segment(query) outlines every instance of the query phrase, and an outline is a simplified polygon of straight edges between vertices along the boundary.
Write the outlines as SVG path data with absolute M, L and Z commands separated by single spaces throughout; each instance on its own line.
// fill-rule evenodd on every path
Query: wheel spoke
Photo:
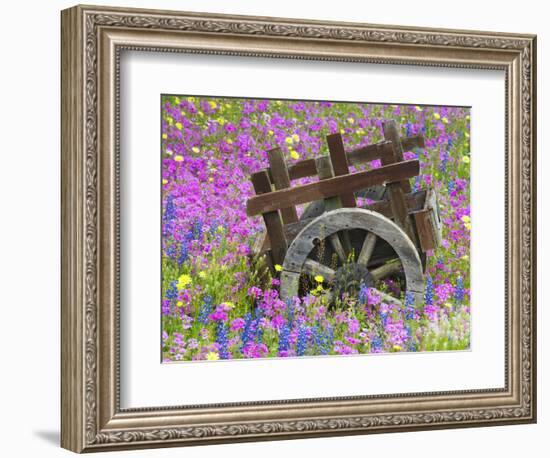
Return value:
M 333 280 L 336 274 L 336 272 L 331 268 L 311 259 L 307 259 L 304 263 L 302 268 L 303 272 L 311 276 L 321 275 L 325 281 L 329 282 Z
M 395 259 L 381 266 L 370 271 L 375 281 L 380 280 L 387 276 L 398 272 L 402 270 L 402 265 L 400 259 Z
M 330 234 L 329 239 L 330 243 L 335 252 L 336 252 L 342 263 L 346 262 L 346 254 L 340 239 L 337 233 L 335 233 L 331 235 Z
M 362 246 L 361 251 L 357 260 L 357 263 L 364 265 L 366 268 L 371 257 L 377 240 L 377 236 L 373 233 L 369 232 L 365 238 Z
M 375 288 L 371 288 L 375 293 L 379 295 L 382 301 L 387 302 L 394 303 L 398 305 L 402 306 L 402 302 L 398 299 L 394 297 Z

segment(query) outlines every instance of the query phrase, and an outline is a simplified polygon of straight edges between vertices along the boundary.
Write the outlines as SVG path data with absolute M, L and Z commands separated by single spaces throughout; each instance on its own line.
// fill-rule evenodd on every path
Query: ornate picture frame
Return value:
M 62 248 L 61 359 L 62 363 L 61 446 L 76 452 L 83 452 L 259 440 L 271 440 L 324 436 L 527 423 L 536 422 L 536 36 L 528 35 L 405 27 L 86 6 L 76 6 L 62 12 L 62 137 Z M 262 57 L 494 70 L 505 71 L 505 199 L 506 203 L 505 240 L 505 388 L 473 390 L 298 399 L 294 400 L 127 409 L 120 406 L 119 218 L 120 166 L 120 57 L 123 50 Z

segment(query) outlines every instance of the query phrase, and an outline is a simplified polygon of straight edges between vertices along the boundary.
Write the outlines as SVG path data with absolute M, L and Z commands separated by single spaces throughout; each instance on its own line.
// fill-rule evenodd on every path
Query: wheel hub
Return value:
M 364 265 L 353 263 L 342 265 L 337 271 L 333 283 L 333 288 L 334 298 L 341 298 L 344 293 L 347 293 L 348 295 L 357 297 L 360 291 L 362 285 L 369 287 L 374 286 L 374 279 L 372 275 Z

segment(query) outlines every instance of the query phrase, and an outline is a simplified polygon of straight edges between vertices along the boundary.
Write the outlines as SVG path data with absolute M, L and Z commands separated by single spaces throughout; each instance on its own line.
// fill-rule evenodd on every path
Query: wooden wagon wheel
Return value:
M 338 293 L 351 287 L 357 290 L 360 283 L 376 289 L 379 282 L 386 277 L 402 270 L 406 283 L 406 291 L 412 294 L 415 305 L 419 305 L 423 302 L 424 284 L 422 263 L 414 244 L 400 227 L 392 221 L 379 213 L 364 209 L 352 208 L 345 208 L 329 211 L 319 216 L 306 226 L 295 238 L 288 249 L 282 268 L 280 294 L 285 301 L 299 295 L 301 275 L 313 277 L 320 275 L 331 287 L 334 292 Z M 315 248 L 326 239 L 342 231 L 359 231 L 364 234 L 355 258 L 347 262 L 340 262 L 336 269 L 332 266 L 315 258 Z M 391 247 L 394 259 L 373 268 L 371 260 L 374 256 L 378 239 L 385 242 Z M 385 301 L 400 302 L 400 300 L 378 290 Z

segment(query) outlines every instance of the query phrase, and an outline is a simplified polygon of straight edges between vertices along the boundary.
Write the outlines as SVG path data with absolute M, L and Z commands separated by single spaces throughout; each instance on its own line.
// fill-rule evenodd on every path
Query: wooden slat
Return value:
M 280 215 L 278 209 L 272 209 L 262 214 L 266 228 L 272 254 L 273 263 L 282 265 L 283 263 L 287 248 L 287 244 Z M 258 198 L 259 197 L 268 196 L 272 194 L 271 183 L 267 171 L 263 170 L 252 175 L 251 180 Z M 274 191 L 277 192 L 284 192 L 282 191 Z
M 343 189 L 350 192 L 355 192 L 367 187 L 384 184 L 388 181 L 402 180 L 415 176 L 419 173 L 419 160 L 411 160 L 371 170 L 333 178 L 292 188 L 254 196 L 247 201 L 247 215 L 252 216 L 262 213 L 275 211 L 279 209 L 323 199 L 341 194 Z M 269 180 L 265 170 L 265 179 Z
M 421 135 L 416 135 L 414 136 L 410 136 L 402 138 L 401 139 L 401 143 L 403 151 L 410 151 L 417 147 L 421 148 L 425 148 L 425 141 L 423 136 Z
M 336 274 L 334 270 L 327 266 L 316 261 L 311 259 L 307 259 L 303 265 L 302 272 L 307 274 L 311 276 L 321 275 L 325 281 L 330 282 L 335 278 Z
M 347 160 L 349 165 L 353 165 L 370 162 L 381 158 L 385 149 L 390 142 L 388 141 L 381 142 L 353 149 L 347 152 Z M 289 166 L 288 170 L 290 181 L 302 178 L 315 176 L 317 172 L 315 159 L 307 159 Z M 418 136 L 405 137 L 402 141 L 402 145 L 403 151 L 409 151 L 416 147 L 424 147 L 424 140 L 422 136 Z
M 275 148 L 267 152 L 270 168 L 271 179 L 277 190 L 285 189 L 291 187 L 291 184 L 285 160 L 282 152 L 280 148 Z M 281 215 L 284 223 L 286 224 L 298 221 L 298 218 L 296 208 L 294 206 L 281 209 Z
M 423 190 L 410 194 L 405 195 L 407 206 L 411 212 L 421 210 L 423 207 L 426 196 L 426 191 Z M 293 240 L 300 231 L 315 218 L 307 218 L 295 223 L 285 225 L 284 229 L 287 240 Z M 389 218 L 393 218 L 392 210 L 389 201 L 382 201 L 380 202 L 376 202 L 372 204 L 363 206 L 360 208 L 368 209 L 379 213 Z
M 392 120 L 390 120 L 383 123 L 383 130 L 385 139 L 392 142 L 394 146 L 396 157 L 399 162 L 403 161 L 403 149 L 396 122 Z M 411 187 L 410 183 L 408 179 L 402 181 L 402 187 L 405 192 L 411 192 Z
M 332 178 L 334 174 L 331 160 L 326 155 L 318 159 L 316 164 L 318 172 L 319 180 L 324 180 Z M 343 263 L 346 261 L 346 253 L 340 239 L 338 234 L 333 234 L 328 237 L 333 249 Z M 325 211 L 330 211 L 342 207 L 341 196 L 335 196 L 324 199 L 324 203 Z
M 421 248 L 424 253 L 429 250 L 433 250 L 436 246 L 436 243 L 434 239 L 433 229 L 431 221 L 431 210 L 422 210 L 412 213 L 416 226 L 416 230 Z
M 395 222 L 404 230 L 414 243 L 416 239 L 408 213 L 407 203 L 406 202 L 404 189 L 404 181 L 393 181 L 386 185 L 389 191 L 390 196 L 389 200 L 393 215 L 394 222 Z M 398 160 L 398 153 L 394 143 L 392 141 L 391 149 L 388 149 L 386 154 L 381 159 L 383 165 L 388 166 L 397 162 Z
M 329 150 L 332 166 L 334 176 L 343 176 L 349 174 L 349 168 L 345 150 L 341 135 L 338 133 L 336 134 L 327 135 L 327 142 Z M 343 207 L 350 208 L 356 207 L 356 201 L 353 192 L 347 192 L 340 195 L 340 199 Z

